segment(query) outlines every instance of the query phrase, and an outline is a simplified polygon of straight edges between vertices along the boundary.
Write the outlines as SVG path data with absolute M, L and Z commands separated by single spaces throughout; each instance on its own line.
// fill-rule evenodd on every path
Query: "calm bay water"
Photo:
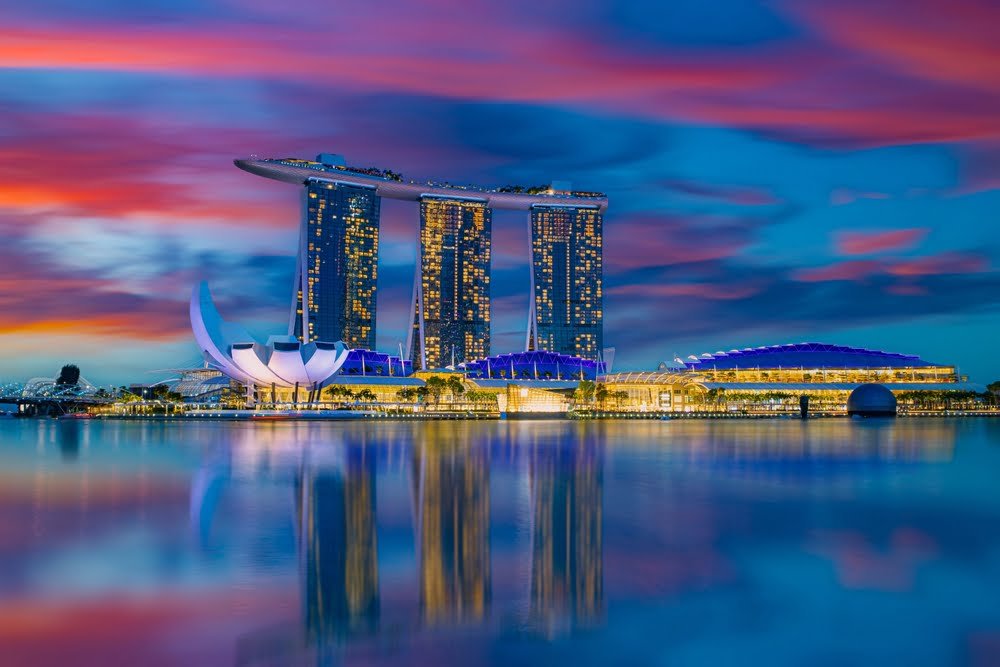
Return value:
M 0 665 L 212 665 L 417 664 L 924 665 L 1000 663 L 1000 420 L 901 419 L 894 421 L 455 422 L 193 423 L 5 420 L 0 423 Z

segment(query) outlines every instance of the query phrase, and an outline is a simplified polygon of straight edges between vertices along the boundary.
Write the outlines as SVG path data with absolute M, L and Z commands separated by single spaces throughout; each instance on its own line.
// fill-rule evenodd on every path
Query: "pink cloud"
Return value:
M 887 272 L 896 276 L 918 276 L 948 274 L 958 274 L 982 272 L 988 269 L 989 263 L 986 257 L 977 254 L 958 252 L 950 252 L 923 257 L 898 261 L 887 268 Z
M 863 255 L 891 251 L 898 251 L 911 249 L 921 242 L 929 232 L 929 228 L 910 228 L 906 229 L 879 231 L 843 231 L 836 233 L 835 242 L 836 251 L 842 255 Z
M 727 186 L 701 183 L 680 179 L 667 181 L 665 185 L 669 189 L 680 194 L 693 198 L 706 200 L 741 206 L 766 206 L 782 203 L 773 193 L 764 189 L 744 186 Z
M 205 127 L 187 128 L 182 132 L 168 132 L 153 119 L 139 119 L 116 114 L 46 114 L 44 119 L 12 113 L 5 116 L 17 134 L 0 139 L 0 208 L 33 211 L 62 211 L 79 215 L 119 217 L 134 213 L 172 214 L 176 224 L 203 225 L 208 221 L 246 226 L 250 224 L 284 226 L 294 221 L 295 211 L 290 211 L 276 190 L 241 189 L 237 198 L 234 190 L 209 185 L 229 181 L 229 175 L 219 175 L 231 156 L 242 154 L 248 145 L 266 144 L 263 133 Z M 220 163 L 204 166 L 191 160 L 196 155 L 221 154 Z
M 881 265 L 873 260 L 853 260 L 820 267 L 801 269 L 793 273 L 793 278 L 798 281 L 809 282 L 842 281 L 852 281 L 862 279 L 876 272 Z
M 946 252 L 938 254 L 909 259 L 866 260 L 850 260 L 819 267 L 799 269 L 792 274 L 793 279 L 804 282 L 847 281 L 855 281 L 878 275 L 902 277 L 975 273 L 988 270 L 989 264 L 988 259 L 981 255 L 968 252 Z
M 607 294 L 646 297 L 689 297 L 698 299 L 729 300 L 743 299 L 760 292 L 759 287 L 748 285 L 732 285 L 701 283 L 685 283 L 657 284 L 632 284 L 613 287 L 606 290 Z
M 199 77 L 273 79 L 363 91 L 389 91 L 463 99 L 588 105 L 648 117 L 735 126 L 820 142 L 851 142 L 872 145 L 989 139 L 1000 136 L 996 70 L 1000 49 L 983 29 L 995 13 L 986 3 L 964 0 L 959 10 L 926 0 L 903 12 L 884 12 L 865 3 L 787 3 L 783 10 L 828 41 L 795 38 L 724 54 L 671 50 L 651 54 L 575 31 L 567 23 L 526 23 L 516 10 L 497 3 L 471 2 L 460 12 L 438 5 L 418 10 L 401 5 L 388 12 L 350 3 L 342 9 L 349 19 L 328 25 L 319 12 L 315 23 L 296 22 L 291 14 L 283 31 L 260 24 L 232 24 L 224 32 L 213 26 L 129 29 L 8 26 L 0 30 L 0 59 L 7 67 L 146 72 Z M 428 46 L 447 43 L 447 51 Z M 868 65 L 874 57 L 882 67 Z
M 982 0 L 911 0 L 902 8 L 896 4 L 863 0 L 841 0 L 837 2 L 813 1 L 785 3 L 786 9 L 806 22 L 815 31 L 844 49 L 893 67 L 911 76 L 932 79 L 951 84 L 963 84 L 995 93 L 1000 91 L 1000 45 L 996 38 L 996 27 L 1000 22 L 1000 10 L 995 3 Z
M 642 215 L 616 221 L 606 229 L 606 244 L 616 250 L 606 258 L 606 270 L 614 272 L 645 267 L 696 263 L 738 256 L 753 241 L 753 230 L 758 221 L 733 217 L 700 215 L 686 217 L 669 215 L 660 217 Z

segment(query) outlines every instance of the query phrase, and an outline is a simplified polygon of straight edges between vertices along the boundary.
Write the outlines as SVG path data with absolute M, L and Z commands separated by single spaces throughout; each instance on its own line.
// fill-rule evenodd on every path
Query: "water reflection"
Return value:
M 37 650 L 2 621 L 33 610 L 39 599 L 64 608 L 65 627 L 113 617 L 115 600 L 162 611 L 125 646 L 113 646 L 85 664 L 100 664 L 119 648 L 132 664 L 169 635 L 171 655 L 192 655 L 191 664 L 557 664 L 652 663 L 675 656 L 680 663 L 729 664 L 784 649 L 785 663 L 808 664 L 836 650 L 839 639 L 822 618 L 852 618 L 869 628 L 890 617 L 896 626 L 851 636 L 872 654 L 908 657 L 909 636 L 926 637 L 923 662 L 947 662 L 948 651 L 966 641 L 962 617 L 1000 628 L 1000 610 L 989 582 L 1000 580 L 1000 505 L 994 489 L 1000 457 L 999 421 L 903 419 L 893 421 L 641 422 L 169 424 L 14 420 L 0 434 L 0 642 Z M 944 607 L 942 592 L 964 591 Z M 767 649 L 754 655 L 750 636 Z M 68 659 L 23 664 L 68 664 Z
M 79 456 L 81 432 L 82 425 L 80 421 L 74 420 L 61 420 L 57 422 L 59 448 L 63 459 L 67 461 L 75 461 Z
M 955 422 L 901 422 L 749 423 L 630 424 L 627 432 L 616 424 L 551 423 L 494 425 L 439 423 L 382 424 L 378 430 L 359 424 L 331 430 L 315 424 L 295 424 L 255 433 L 243 430 L 233 451 L 236 467 L 252 477 L 294 469 L 292 482 L 300 568 L 302 617 L 299 650 L 313 651 L 320 663 L 348 645 L 385 641 L 387 603 L 393 637 L 416 636 L 423 628 L 489 627 L 516 608 L 528 632 L 553 639 L 603 627 L 608 622 L 605 589 L 605 459 L 626 432 L 630 450 L 651 448 L 669 460 L 715 471 L 737 470 L 742 475 L 797 479 L 804 471 L 836 480 L 843 464 L 850 470 L 910 461 L 947 461 L 954 455 Z M 632 595 L 662 595 L 731 580 L 734 567 L 713 543 L 713 535 L 731 530 L 732 517 L 717 514 L 723 499 L 707 503 L 699 478 L 684 479 L 672 490 L 643 484 L 646 474 L 663 475 L 654 468 L 636 473 L 637 486 L 622 493 L 614 522 L 624 524 L 622 511 L 659 501 L 665 527 L 637 526 L 662 545 L 663 558 L 632 551 L 619 542 L 613 561 L 647 573 L 645 585 L 629 572 L 617 572 L 614 580 Z M 376 501 L 378 478 L 391 470 L 406 480 L 413 549 L 415 614 L 407 618 L 406 603 L 394 594 L 388 602 L 380 594 L 379 509 Z M 501 581 L 506 597 L 495 610 L 494 559 L 512 556 L 491 552 L 491 529 L 499 519 L 491 514 L 491 466 L 518 480 L 527 503 L 527 541 L 519 547 L 528 563 L 521 602 L 509 599 L 518 582 Z M 824 556 L 831 550 L 829 536 L 809 538 L 808 551 Z
M 378 626 L 380 606 L 379 595 L 376 523 L 375 450 L 351 446 L 343 452 L 345 460 L 339 469 L 301 470 L 295 481 L 296 508 L 302 575 L 302 595 L 306 635 L 309 639 L 324 642 L 373 632 Z
M 539 446 L 533 449 L 530 464 L 532 513 L 531 622 L 545 632 L 550 633 L 598 623 L 603 611 L 603 551 L 602 547 L 603 463 L 600 445 L 586 440 L 568 445 Z
M 419 546 L 420 590 L 420 613 L 425 624 L 482 620 L 488 612 L 491 599 L 490 526 L 490 489 L 488 447 L 452 440 L 437 423 L 425 431 L 427 438 L 414 447 L 411 472 L 416 512 L 416 533 Z

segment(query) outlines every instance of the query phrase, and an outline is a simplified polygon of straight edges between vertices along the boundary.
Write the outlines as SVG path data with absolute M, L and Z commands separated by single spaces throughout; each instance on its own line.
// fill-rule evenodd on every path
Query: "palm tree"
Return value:
M 441 376 L 434 376 L 427 378 L 425 385 L 429 393 L 433 398 L 434 402 L 438 403 L 442 394 L 448 383 Z
M 449 390 L 456 399 L 460 397 L 465 391 L 465 387 L 461 377 L 457 375 L 452 375 L 448 377 L 447 384 Z
M 619 409 L 622 407 L 621 402 L 627 400 L 629 397 L 629 393 L 624 390 L 619 390 L 611 392 L 611 396 L 618 404 Z
M 577 399 L 580 403 L 587 404 L 592 402 L 594 397 L 596 387 L 594 382 L 589 380 L 581 380 L 576 391 Z
M 606 386 L 606 385 L 602 383 L 598 383 L 595 390 L 594 395 L 596 399 L 602 410 L 605 409 L 605 404 L 609 396 L 609 391 Z

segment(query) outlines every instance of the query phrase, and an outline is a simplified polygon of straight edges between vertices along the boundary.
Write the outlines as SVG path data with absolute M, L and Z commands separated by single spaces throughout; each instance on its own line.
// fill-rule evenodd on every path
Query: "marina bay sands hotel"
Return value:
M 490 303 L 492 210 L 497 209 L 525 210 L 530 228 L 531 251 L 530 294 L 525 348 L 597 359 L 603 344 L 603 214 L 608 204 L 605 194 L 573 191 L 566 183 L 534 187 L 505 186 L 493 189 L 447 184 L 409 182 L 390 170 L 349 167 L 340 155 L 320 154 L 315 161 L 296 159 L 237 159 L 235 165 L 251 173 L 304 187 L 296 275 L 288 333 L 303 342 L 343 340 L 350 348 L 375 349 L 377 278 L 381 197 L 418 202 L 420 209 L 419 248 L 413 292 L 413 320 L 406 345 L 415 369 L 431 369 L 484 358 L 490 355 Z

